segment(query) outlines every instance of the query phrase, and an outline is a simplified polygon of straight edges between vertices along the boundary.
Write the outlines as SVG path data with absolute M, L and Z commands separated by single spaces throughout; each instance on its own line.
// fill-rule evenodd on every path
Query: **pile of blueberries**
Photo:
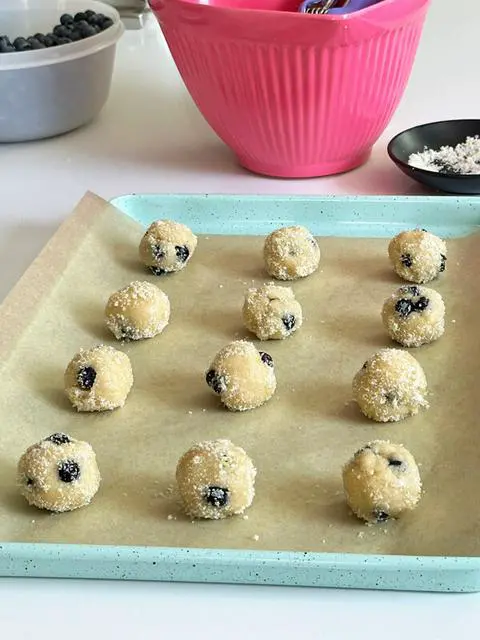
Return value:
M 47 34 L 37 33 L 33 36 L 27 37 L 18 37 L 12 42 L 7 35 L 0 35 L 0 54 L 42 49 L 67 44 L 93 36 L 107 29 L 113 25 L 113 20 L 105 15 L 91 10 L 77 13 L 73 16 L 69 14 L 62 15 L 60 19 L 60 23 L 54 27 L 52 32 Z

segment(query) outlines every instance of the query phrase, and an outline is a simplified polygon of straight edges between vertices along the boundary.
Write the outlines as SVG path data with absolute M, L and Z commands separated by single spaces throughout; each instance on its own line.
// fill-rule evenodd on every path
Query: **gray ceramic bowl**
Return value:
M 40 139 L 58 135 L 82 126 L 96 117 L 103 107 L 109 94 L 114 64 L 116 45 L 124 29 L 117 11 L 109 5 L 91 0 L 29 0 L 26 4 L 13 0 L 2 0 L 0 8 L 0 25 L 1 35 L 8 35 L 12 41 L 17 36 L 27 37 L 38 32 L 47 33 L 57 24 L 63 12 L 72 14 L 90 9 L 110 17 L 114 22 L 113 26 L 98 34 L 80 41 L 40 50 L 0 54 L 0 142 L 14 142 Z

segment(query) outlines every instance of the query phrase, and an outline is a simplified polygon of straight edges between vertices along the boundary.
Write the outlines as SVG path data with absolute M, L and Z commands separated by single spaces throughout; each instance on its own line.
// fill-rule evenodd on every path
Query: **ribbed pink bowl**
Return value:
M 173 57 L 187 88 L 202 114 L 221 139 L 233 150 L 244 167 L 256 173 L 289 178 L 322 176 L 351 170 L 367 160 L 373 145 L 384 131 L 400 101 L 409 78 L 430 0 L 385 0 L 374 6 L 346 16 L 318 16 L 295 13 L 296 0 L 216 0 L 205 5 L 205 0 L 150 0 Z

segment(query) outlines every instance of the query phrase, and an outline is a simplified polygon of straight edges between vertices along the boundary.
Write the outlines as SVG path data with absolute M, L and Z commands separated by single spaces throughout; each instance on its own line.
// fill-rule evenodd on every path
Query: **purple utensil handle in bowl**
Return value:
M 307 13 L 321 15 L 337 15 L 348 14 L 356 12 L 376 4 L 383 0 L 333 0 L 333 4 L 326 0 L 304 0 L 300 6 L 298 11 L 301 13 Z M 324 13 L 321 9 L 325 9 Z

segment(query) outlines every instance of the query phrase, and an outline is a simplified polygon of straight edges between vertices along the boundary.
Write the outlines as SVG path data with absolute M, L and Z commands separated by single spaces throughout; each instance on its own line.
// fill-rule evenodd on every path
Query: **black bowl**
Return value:
M 425 147 L 432 149 L 438 149 L 442 146 L 454 146 L 465 141 L 468 136 L 480 136 L 480 120 L 472 119 L 468 120 L 454 120 L 437 122 L 420 125 L 402 132 L 395 136 L 389 143 L 387 149 L 388 155 L 399 168 L 407 175 L 418 182 L 440 191 L 465 195 L 480 194 L 480 174 L 455 174 L 439 173 L 414 167 L 408 164 L 408 160 L 411 154 L 424 151 Z

